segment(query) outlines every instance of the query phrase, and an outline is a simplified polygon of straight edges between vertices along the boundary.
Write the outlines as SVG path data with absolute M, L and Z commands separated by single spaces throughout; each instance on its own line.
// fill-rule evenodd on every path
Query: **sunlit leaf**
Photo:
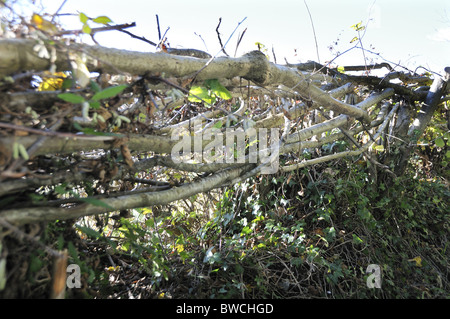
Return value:
M 349 42 L 352 43 L 358 40 L 360 38 L 357 37 L 355 37 Z
M 44 74 L 49 76 L 43 76 L 43 80 L 40 84 L 38 88 L 38 91 L 52 91 L 59 90 L 63 87 L 64 79 L 66 76 L 63 72 L 59 72 L 52 74 L 51 73 L 47 71 L 48 72 L 44 72 Z
M 82 28 L 82 32 L 86 34 L 90 34 L 92 30 L 91 30 L 90 26 L 86 23 L 87 24 L 84 24 Z
M 377 145 L 373 146 L 373 149 L 380 152 L 384 151 L 384 145 Z
M 351 28 L 355 30 L 356 31 L 363 31 L 365 28 L 365 26 L 362 26 L 362 21 L 358 23 L 351 26 Z
M 215 101 L 215 97 L 211 95 L 208 89 L 204 87 L 198 86 L 192 86 L 192 87 L 189 92 L 188 100 L 191 102 L 204 102 L 209 104 L 213 104 Z
M 213 93 L 218 97 L 227 100 L 232 98 L 232 96 L 230 92 L 216 79 L 212 79 L 205 81 L 205 85 L 211 89 L 212 93 Z
M 112 21 L 109 17 L 105 16 L 101 16 L 94 18 L 92 21 L 96 23 L 107 25 L 107 24 L 112 22 Z
M 337 69 L 337 71 L 341 73 L 345 73 L 345 67 L 343 66 L 338 66 Z
M 176 249 L 178 253 L 180 253 L 184 251 L 184 246 L 182 244 L 178 244 L 175 246 L 175 250 Z
M 58 32 L 58 30 L 56 26 L 51 22 L 45 19 L 41 16 L 38 14 L 33 14 L 32 18 L 31 19 L 32 24 L 34 24 L 38 29 L 52 34 Z
M 355 244 L 359 244 L 363 243 L 363 240 L 361 238 L 354 234 L 352 234 L 353 238 L 353 243 Z
M 90 19 L 82 12 L 80 12 L 79 15 L 79 19 L 81 23 L 86 24 L 86 22 Z
M 214 128 L 219 129 L 223 126 L 223 122 L 219 120 L 218 122 L 213 125 Z
M 409 261 L 413 261 L 415 262 L 417 267 L 422 267 L 422 260 L 420 256 L 417 256 L 413 258 L 408 260 Z

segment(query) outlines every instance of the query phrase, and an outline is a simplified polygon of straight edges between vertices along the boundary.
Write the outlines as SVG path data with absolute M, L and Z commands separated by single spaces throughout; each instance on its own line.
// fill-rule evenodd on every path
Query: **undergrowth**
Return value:
M 47 227 L 43 239 L 58 249 L 68 248 L 70 263 L 76 263 L 81 267 L 83 287 L 79 289 L 68 289 L 67 296 L 77 298 L 326 298 L 450 298 L 449 249 L 448 237 L 449 229 L 448 188 L 442 181 L 411 176 L 414 170 L 393 182 L 378 179 L 376 183 L 365 168 L 348 160 L 341 160 L 330 166 L 315 166 L 295 173 L 256 177 L 241 184 L 166 207 L 157 207 L 135 210 L 131 216 L 108 216 L 79 220 L 74 226 L 67 222 L 54 222 Z M 50 285 L 50 280 L 38 281 L 43 264 L 52 262 L 42 260 L 43 252 L 36 250 L 32 255 L 27 274 L 31 286 Z M 369 265 L 377 265 L 381 271 L 381 288 L 368 288 L 371 272 L 366 272 Z

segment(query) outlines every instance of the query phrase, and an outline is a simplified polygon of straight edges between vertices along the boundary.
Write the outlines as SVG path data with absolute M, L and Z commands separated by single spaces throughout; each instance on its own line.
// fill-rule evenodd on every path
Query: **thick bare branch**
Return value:
M 42 221 L 61 220 L 71 219 L 125 209 L 144 207 L 155 205 L 164 205 L 177 200 L 188 198 L 193 195 L 211 190 L 220 186 L 244 173 L 249 168 L 245 167 L 235 168 L 236 169 L 225 170 L 213 175 L 203 178 L 202 180 L 164 191 L 134 194 L 134 195 L 121 196 L 104 199 L 102 201 L 104 205 L 86 203 L 69 208 L 59 207 L 36 207 L 25 209 L 10 209 L 0 212 L 0 218 L 14 225 L 20 225 Z
M 445 94 L 448 83 L 450 80 L 450 73 L 445 72 L 445 78 L 438 77 L 434 80 L 432 85 L 428 93 L 424 104 L 420 112 L 410 128 L 408 134 L 412 136 L 414 134 L 421 136 L 424 130 L 430 121 L 432 117 L 434 112 L 438 106 L 441 102 L 441 97 Z
M 70 63 L 66 57 L 67 51 L 72 50 L 78 52 L 84 52 L 92 58 L 88 66 L 91 71 L 102 70 L 115 73 L 119 70 L 125 73 L 138 74 L 159 74 L 163 72 L 168 76 L 185 77 L 196 75 L 197 80 L 220 78 L 226 78 L 230 79 L 239 76 L 263 86 L 274 84 L 281 84 L 296 90 L 301 94 L 340 114 L 344 114 L 370 122 L 368 115 L 365 111 L 352 105 L 346 104 L 333 98 L 326 92 L 311 84 L 307 74 L 303 74 L 291 68 L 270 63 L 262 52 L 256 51 L 250 52 L 239 58 L 220 57 L 210 61 L 194 58 L 161 53 L 144 53 L 78 44 L 72 44 L 65 47 L 66 52 L 61 49 L 57 50 L 56 64 L 58 68 L 66 70 L 70 69 Z M 44 70 L 50 68 L 50 60 L 39 57 L 38 53 L 34 49 L 36 44 L 33 40 L 14 39 L 0 40 L 0 65 L 4 66 L 0 71 L 0 77 L 24 69 Z M 209 63 L 205 69 L 205 63 Z M 199 74 L 198 70 L 202 70 Z
M 313 159 L 301 162 L 300 163 L 282 167 L 281 170 L 285 172 L 295 170 L 312 165 L 329 161 L 345 157 L 359 155 L 368 150 L 371 145 L 373 145 L 373 141 L 367 143 L 358 149 L 356 150 L 350 150 L 320 157 Z M 393 107 L 391 111 L 380 126 L 377 131 L 376 135 L 374 136 L 374 140 L 378 139 L 381 134 L 390 120 L 397 110 L 398 104 Z

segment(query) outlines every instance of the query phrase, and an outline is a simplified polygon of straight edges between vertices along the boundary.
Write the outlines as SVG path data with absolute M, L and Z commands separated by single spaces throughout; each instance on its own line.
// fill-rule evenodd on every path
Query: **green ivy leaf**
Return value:
M 98 101 L 104 99 L 110 98 L 115 96 L 120 93 L 126 88 L 127 88 L 127 85 L 117 85 L 119 86 L 115 86 L 109 87 L 101 91 L 96 93 L 92 98 L 92 101 Z
M 436 146 L 441 148 L 445 147 L 445 140 L 444 142 L 443 138 L 440 137 L 435 140 L 435 144 Z
M 57 95 L 59 98 L 67 102 L 75 104 L 79 104 L 84 102 L 85 100 L 82 96 L 72 93 L 61 93 Z

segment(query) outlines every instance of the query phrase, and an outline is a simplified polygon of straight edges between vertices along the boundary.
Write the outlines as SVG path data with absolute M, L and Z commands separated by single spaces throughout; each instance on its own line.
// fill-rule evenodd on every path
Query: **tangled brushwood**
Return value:
M 437 72 L 415 72 L 385 63 L 338 68 L 313 62 L 283 65 L 272 63 L 262 51 L 252 51 L 237 58 L 210 55 L 195 49 L 179 50 L 168 48 L 162 40 L 156 53 L 134 52 L 78 43 L 71 36 L 77 33 L 124 32 L 153 45 L 157 44 L 126 31 L 135 24 L 113 25 L 108 17 L 90 18 L 80 13 L 81 31 L 65 31 L 54 20 L 35 14 L 27 19 L 17 16 L 12 7 L 0 2 L 8 14 L 3 17 L 0 44 L 0 290 L 1 298 L 436 298 L 450 297 L 448 177 L 450 113 L 449 90 L 450 68 Z M 380 286 L 371 286 L 374 266 L 378 271 Z M 95 22 L 102 27 L 92 29 L 87 22 Z

